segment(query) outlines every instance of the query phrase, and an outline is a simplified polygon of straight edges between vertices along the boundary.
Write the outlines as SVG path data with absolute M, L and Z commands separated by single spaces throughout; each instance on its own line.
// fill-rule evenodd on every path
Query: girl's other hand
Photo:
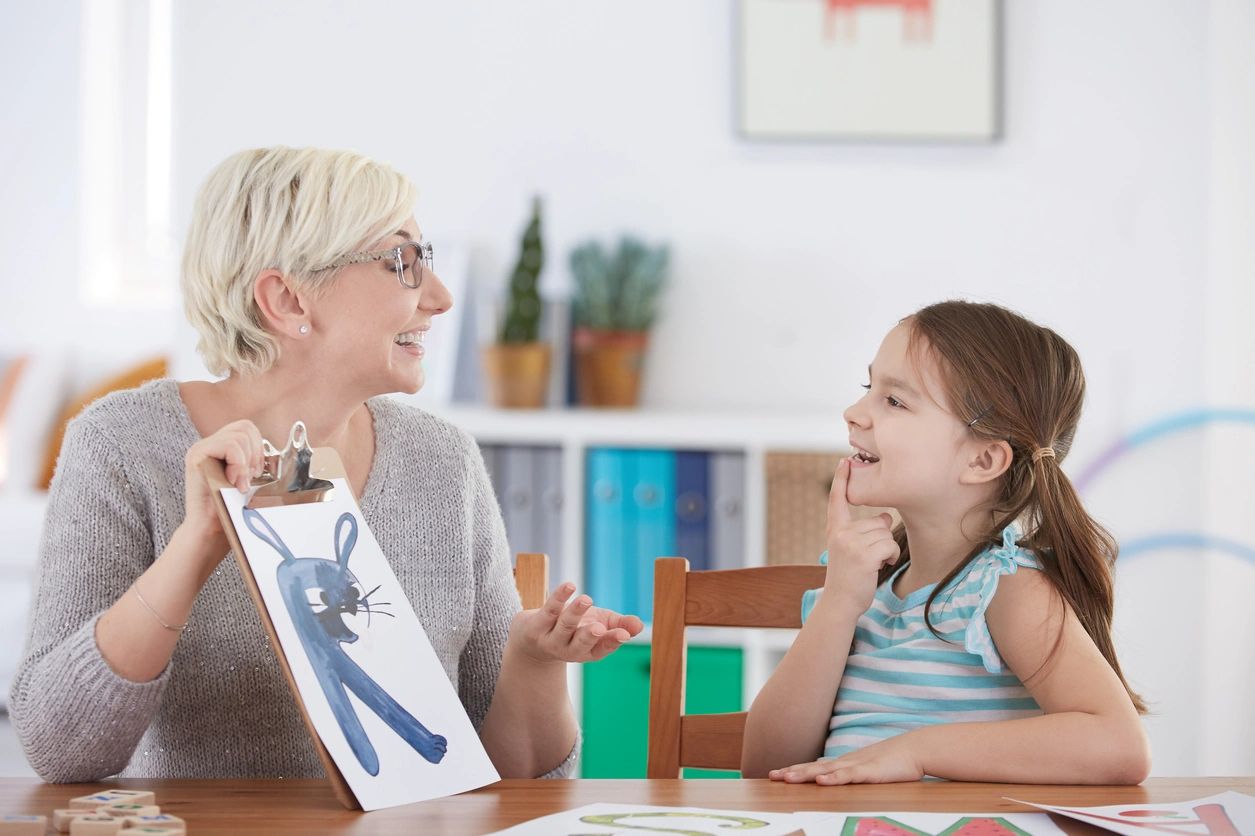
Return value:
M 574 583 L 565 582 L 556 589 L 541 608 L 519 612 L 512 622 L 509 641 L 516 642 L 524 655 L 536 662 L 588 662 L 604 658 L 643 630 L 643 622 L 637 616 L 620 614 L 611 610 L 595 607 L 590 596 L 581 595 L 567 606 L 575 591 Z
M 868 746 L 835 759 L 827 759 L 770 771 L 768 777 L 772 780 L 794 783 L 812 782 L 824 785 L 860 783 L 881 783 L 917 781 L 923 779 L 923 771 L 910 750 L 909 734 L 904 734 Z
M 892 516 L 884 512 L 871 519 L 852 520 L 847 494 L 847 489 L 851 467 L 849 458 L 843 458 L 839 464 L 830 491 L 827 521 L 827 539 L 828 561 L 824 592 L 820 600 L 841 605 L 858 614 L 865 612 L 871 604 L 878 582 L 878 573 L 883 566 L 896 564 L 900 556 L 900 549 L 892 535 Z

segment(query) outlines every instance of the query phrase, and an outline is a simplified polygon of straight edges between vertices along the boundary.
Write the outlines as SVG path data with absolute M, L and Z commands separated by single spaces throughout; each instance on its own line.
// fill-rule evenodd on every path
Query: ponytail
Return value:
M 1146 713 L 1146 702 L 1127 684 L 1117 657 L 1111 635 L 1114 601 L 1113 569 L 1118 550 L 1115 540 L 1085 509 L 1071 481 L 1054 460 L 1042 459 L 1031 465 L 1034 484 L 1027 529 L 1033 533 L 1023 539 L 1022 545 L 1036 553 L 1041 561 L 1043 570 L 1122 682 L 1138 712 Z

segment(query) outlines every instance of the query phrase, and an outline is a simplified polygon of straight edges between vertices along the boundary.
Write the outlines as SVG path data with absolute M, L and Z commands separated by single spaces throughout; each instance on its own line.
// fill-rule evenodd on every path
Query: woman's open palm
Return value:
M 604 658 L 642 630 L 644 622 L 638 617 L 595 606 L 589 596 L 581 595 L 571 601 L 576 586 L 568 582 L 560 585 L 540 608 L 522 611 L 515 616 L 511 630 L 528 656 L 538 661 L 588 662 Z

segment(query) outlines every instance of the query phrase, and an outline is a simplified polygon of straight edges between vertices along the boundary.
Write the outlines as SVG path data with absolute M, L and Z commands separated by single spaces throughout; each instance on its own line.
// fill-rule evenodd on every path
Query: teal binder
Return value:
M 655 558 L 674 555 L 676 548 L 676 518 L 675 514 L 676 472 L 675 452 L 659 450 L 637 450 L 632 455 L 635 466 L 629 500 L 630 506 L 628 515 L 629 541 L 633 546 L 625 563 L 627 574 L 624 585 L 635 591 L 628 603 L 635 606 L 629 610 L 648 622 L 652 621 L 653 599 L 653 572 Z
M 626 529 L 625 475 L 626 455 L 625 451 L 603 448 L 591 448 L 586 455 L 585 549 L 586 573 L 586 591 L 597 605 L 621 612 L 628 612 L 622 566 L 625 560 Z

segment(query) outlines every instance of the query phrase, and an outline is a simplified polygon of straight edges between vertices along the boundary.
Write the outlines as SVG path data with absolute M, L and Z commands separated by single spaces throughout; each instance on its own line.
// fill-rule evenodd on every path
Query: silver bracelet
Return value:
M 137 587 L 133 587 L 136 597 L 140 602 L 165 629 L 182 633 L 186 628 L 188 623 L 181 625 L 169 625 L 143 597 L 140 593 Z

